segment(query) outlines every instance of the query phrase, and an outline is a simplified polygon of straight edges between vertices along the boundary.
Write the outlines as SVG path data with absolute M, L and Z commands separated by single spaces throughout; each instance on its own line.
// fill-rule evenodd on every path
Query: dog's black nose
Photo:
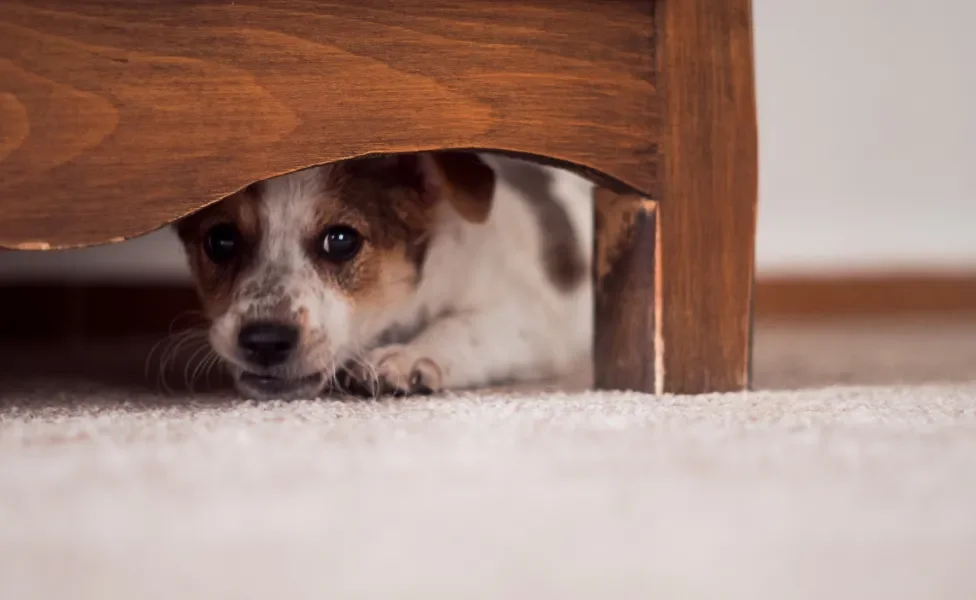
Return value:
M 282 323 L 274 322 L 254 322 L 243 326 L 240 330 L 238 338 L 238 343 L 245 359 L 261 366 L 268 367 L 277 365 L 286 361 L 297 346 L 299 335 L 298 327 Z

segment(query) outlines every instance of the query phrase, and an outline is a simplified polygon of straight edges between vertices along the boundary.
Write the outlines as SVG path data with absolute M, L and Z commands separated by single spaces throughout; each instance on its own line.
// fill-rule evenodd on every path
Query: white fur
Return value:
M 563 374 L 589 355 L 592 333 L 593 296 L 589 271 L 592 243 L 592 182 L 567 171 L 536 164 L 532 167 L 550 171 L 554 195 L 569 215 L 585 258 L 586 276 L 575 290 L 567 294 L 551 285 L 540 257 L 542 231 L 529 203 L 509 181 L 507 169 L 516 159 L 494 155 L 482 155 L 498 176 L 491 214 L 486 223 L 474 224 L 461 219 L 449 205 L 444 205 L 425 261 L 423 278 L 415 296 L 390 317 L 391 321 L 408 325 L 424 314 L 443 315 L 399 351 L 411 359 L 402 361 L 400 368 L 408 367 L 413 360 L 427 357 L 441 368 L 444 388 L 455 388 L 484 385 L 501 380 L 530 380 Z

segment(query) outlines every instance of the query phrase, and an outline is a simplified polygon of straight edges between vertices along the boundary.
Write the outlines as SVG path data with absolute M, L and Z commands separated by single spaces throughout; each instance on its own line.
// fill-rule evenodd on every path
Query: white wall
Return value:
M 976 270 L 976 76 L 976 1 L 954 0 L 753 0 L 760 132 L 760 208 L 757 258 L 760 275 L 875 270 L 921 269 Z M 61 253 L 0 253 L 0 278 L 185 278 L 183 259 L 168 229 L 142 239 L 116 246 Z
M 760 273 L 911 269 L 976 269 L 976 49 L 976 3 L 967 0 L 754 0 L 754 15 L 761 150 L 760 169 L 760 210 L 757 254 Z

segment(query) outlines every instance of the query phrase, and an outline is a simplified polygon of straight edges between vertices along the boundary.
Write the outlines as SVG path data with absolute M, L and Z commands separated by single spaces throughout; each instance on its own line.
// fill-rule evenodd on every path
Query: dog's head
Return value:
M 251 397 L 297 397 L 317 394 L 341 364 L 362 350 L 386 328 L 417 287 L 429 240 L 437 234 L 434 228 L 446 214 L 477 223 L 488 218 L 495 182 L 493 171 L 474 153 L 448 151 L 356 159 L 303 170 L 257 183 L 181 221 L 177 226 L 206 313 L 211 320 L 210 343 L 228 365 L 240 390 Z

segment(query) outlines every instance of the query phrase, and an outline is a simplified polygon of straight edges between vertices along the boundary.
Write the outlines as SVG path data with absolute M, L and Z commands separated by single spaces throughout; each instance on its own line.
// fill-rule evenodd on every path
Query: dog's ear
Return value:
M 463 219 L 475 223 L 483 223 L 489 217 L 496 183 L 494 171 L 475 152 L 455 151 L 423 152 L 417 156 L 418 166 L 423 182 L 423 193 L 428 202 L 446 201 L 450 203 Z
M 431 151 L 427 152 L 396 154 L 355 159 L 345 164 L 339 173 L 353 175 L 391 189 L 403 187 L 413 191 L 411 206 L 397 206 L 397 212 L 403 217 L 415 217 L 426 214 L 428 210 L 442 201 L 450 203 L 464 220 L 476 223 L 483 223 L 490 213 L 495 186 L 495 173 L 476 153 L 465 151 Z

